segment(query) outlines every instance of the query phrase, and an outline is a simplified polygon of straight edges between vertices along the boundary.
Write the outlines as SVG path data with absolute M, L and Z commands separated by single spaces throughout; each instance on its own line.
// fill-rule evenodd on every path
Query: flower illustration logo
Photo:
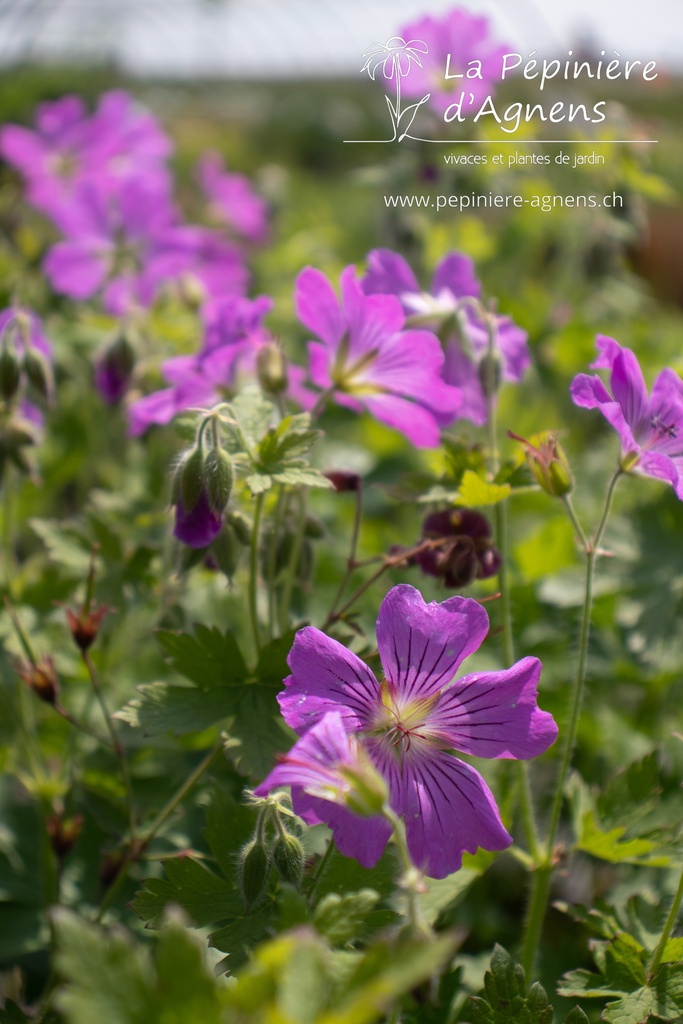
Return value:
M 364 52 L 365 61 L 360 73 L 367 71 L 373 82 L 381 68 L 384 79 L 395 82 L 395 103 L 387 94 L 386 99 L 391 116 L 393 131 L 392 138 L 384 141 L 402 141 L 408 134 L 418 110 L 430 97 L 429 93 L 422 97 L 419 101 L 401 109 L 401 79 L 409 74 L 412 64 L 423 67 L 420 55 L 428 54 L 428 46 L 422 39 L 405 40 L 402 36 L 393 36 L 384 44 L 375 41 Z

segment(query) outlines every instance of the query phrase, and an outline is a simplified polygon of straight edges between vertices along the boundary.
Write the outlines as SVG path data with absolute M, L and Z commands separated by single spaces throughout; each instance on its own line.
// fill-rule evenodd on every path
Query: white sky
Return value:
M 364 48 L 376 39 L 382 41 L 394 34 L 406 20 L 458 6 L 492 17 L 495 35 L 525 53 L 535 48 L 541 57 L 560 57 L 575 43 L 586 40 L 596 49 L 618 50 L 621 55 L 683 68 L 683 0 L 524 0 L 401 0 L 57 0 L 0 0 L 0 65 L 31 53 L 38 58 L 74 53 L 115 58 L 125 69 L 137 74 L 273 77 L 319 74 L 357 73 Z

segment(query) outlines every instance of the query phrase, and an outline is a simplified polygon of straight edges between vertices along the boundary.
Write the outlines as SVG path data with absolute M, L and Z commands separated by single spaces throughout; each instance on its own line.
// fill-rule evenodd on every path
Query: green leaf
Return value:
M 237 855 L 242 846 L 250 839 L 255 830 L 256 818 L 255 809 L 236 800 L 221 787 L 216 787 L 212 794 L 210 802 L 205 811 L 206 824 L 202 833 L 225 878 L 234 882 L 236 877 Z
M 316 887 L 316 897 L 319 902 L 328 893 L 341 894 L 366 888 L 370 888 L 378 892 L 382 898 L 388 898 L 395 890 L 395 881 L 397 873 L 397 867 L 393 848 L 389 846 L 373 869 L 365 869 L 354 859 L 344 856 L 335 848 L 331 854 L 324 872 Z
M 459 487 L 459 502 L 468 507 L 476 507 L 494 505 L 506 499 L 511 494 L 511 488 L 509 484 L 500 484 L 490 483 L 485 480 L 474 471 L 467 469 L 463 474 Z
M 200 624 L 194 624 L 194 636 L 187 633 L 167 631 L 156 632 L 157 639 L 176 671 L 190 680 L 202 690 L 208 690 L 214 687 L 239 684 L 245 681 L 249 674 L 236 639 L 230 631 L 223 633 L 215 627 L 210 628 Z
M 77 526 L 71 526 L 63 521 L 35 518 L 28 521 L 31 528 L 46 546 L 51 561 L 58 565 L 68 576 L 83 577 L 87 575 L 92 559 L 92 542 L 83 534 L 83 530 Z
M 158 1018 L 153 987 L 150 957 L 146 950 L 135 947 L 129 935 L 121 930 L 106 933 L 84 922 L 74 914 L 63 909 L 59 909 L 52 915 L 57 938 L 56 968 L 67 984 L 57 992 L 56 1005 L 65 1015 L 70 1024 L 91 1024 L 95 1021 L 105 1021 L 109 1024 L 146 1024 Z
M 476 856 L 465 855 L 462 869 L 443 879 L 429 879 L 427 892 L 418 897 L 420 909 L 426 921 L 434 925 L 441 914 L 455 908 L 470 887 L 481 875 L 491 863 L 492 856 L 481 851 Z
M 88 1024 L 100 1020 L 109 1024 L 149 1024 L 156 1021 L 165 1024 L 224 1024 L 223 1007 L 225 999 L 224 989 L 212 976 L 199 943 L 175 918 L 160 933 L 152 958 L 149 950 L 135 943 L 130 935 L 122 929 L 105 931 L 81 920 L 73 913 L 59 908 L 54 915 L 57 943 L 56 967 L 66 983 L 57 991 L 56 1005 L 70 1024 Z
M 155 1020 L 168 1024 L 224 1024 L 222 993 L 207 965 L 205 954 L 196 937 L 190 933 L 177 921 L 172 920 L 162 931 L 158 939 L 154 957 L 157 976 L 157 1004 Z
M 565 1024 L 590 1024 L 589 1019 L 585 1013 L 580 1007 L 576 1006 L 570 1012 L 565 1019 Z
M 524 971 L 500 945 L 496 944 L 491 961 L 491 970 L 486 973 L 484 980 L 484 997 L 471 997 L 470 1004 L 470 1016 L 472 1024 L 552 1024 L 553 1010 L 543 989 L 539 983 L 534 983 L 527 994 Z
M 241 390 L 232 402 L 231 406 L 245 442 L 250 450 L 250 454 L 256 452 L 258 444 L 269 426 L 274 414 L 275 408 L 272 402 L 268 400 L 258 386 L 250 385 Z
M 655 803 L 661 790 L 658 760 L 656 752 L 652 752 L 641 759 L 629 765 L 610 779 L 605 790 L 598 798 L 596 807 L 599 819 L 607 825 L 626 825 L 644 816 Z
M 206 692 L 192 687 L 171 686 L 160 682 L 137 686 L 139 696 L 133 699 L 113 717 L 143 731 L 144 736 L 150 737 L 170 732 L 178 736 L 202 731 L 231 715 L 236 701 L 234 687 L 223 686 Z
M 197 861 L 187 857 L 166 860 L 165 866 L 166 879 L 149 878 L 145 880 L 143 889 L 136 894 L 130 905 L 131 909 L 151 927 L 159 928 L 162 915 L 169 904 L 178 904 L 188 913 L 195 924 L 200 927 L 222 921 L 240 913 L 242 909 L 242 900 L 234 885 L 218 877 Z
M 613 863 L 643 864 L 654 867 L 667 867 L 671 861 L 671 856 L 655 853 L 659 846 L 651 840 L 642 838 L 623 840 L 626 827 L 616 827 L 604 832 L 597 823 L 593 811 L 586 811 L 581 818 L 581 829 L 577 848 L 600 859 Z
M 238 916 L 221 928 L 212 933 L 209 937 L 209 945 L 229 955 L 226 959 L 220 963 L 227 970 L 234 971 L 247 961 L 252 950 L 264 939 L 273 919 L 273 904 L 269 904 L 253 914 Z
M 276 754 L 288 750 L 293 744 L 295 737 L 285 724 L 282 718 L 276 696 L 281 689 L 281 683 L 275 687 L 252 684 L 243 688 L 239 694 L 231 713 L 232 717 L 226 733 L 230 741 L 230 755 L 241 773 L 261 779 L 267 775 L 273 767 Z
M 375 890 L 365 888 L 357 892 L 346 893 L 342 896 L 335 894 L 328 894 L 315 906 L 314 923 L 319 932 L 323 935 L 334 945 L 341 945 L 362 937 L 367 929 L 368 918 L 381 897 Z

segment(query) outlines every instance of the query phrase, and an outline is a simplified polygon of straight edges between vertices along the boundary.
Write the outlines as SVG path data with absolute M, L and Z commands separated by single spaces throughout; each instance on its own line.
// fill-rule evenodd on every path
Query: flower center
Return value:
M 385 678 L 380 685 L 380 695 L 381 703 L 377 708 L 368 734 L 382 740 L 384 746 L 392 750 L 400 761 L 415 745 L 419 746 L 437 741 L 434 731 L 428 720 L 430 712 L 438 699 L 438 695 L 414 700 L 402 701 L 398 696 L 394 685 Z
M 386 390 L 382 386 L 373 384 L 363 379 L 363 372 L 374 363 L 377 357 L 377 350 L 373 349 L 363 355 L 354 362 L 349 362 L 349 339 L 347 335 L 342 339 L 336 354 L 334 364 L 330 372 L 330 378 L 337 389 L 346 393 L 355 395 L 380 393 Z

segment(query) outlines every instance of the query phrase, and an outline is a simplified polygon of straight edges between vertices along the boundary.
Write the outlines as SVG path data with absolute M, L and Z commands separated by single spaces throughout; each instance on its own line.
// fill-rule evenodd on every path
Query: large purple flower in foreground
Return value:
M 636 356 L 609 336 L 597 335 L 596 342 L 600 355 L 590 368 L 611 370 L 611 394 L 597 375 L 578 374 L 570 386 L 574 404 L 586 408 L 598 408 L 619 435 L 621 443 L 621 466 L 626 470 L 640 473 L 671 483 L 678 498 L 683 500 L 683 382 L 673 370 L 666 368 L 656 377 L 650 398 Z
M 425 17 L 402 28 L 399 33 L 407 39 L 418 38 L 428 46 L 428 53 L 419 64 L 413 63 L 403 81 L 403 91 L 406 96 L 418 98 L 430 92 L 430 105 L 442 116 L 451 104 L 464 92 L 463 114 L 476 110 L 486 97 L 494 92 L 496 82 L 500 81 L 502 56 L 510 47 L 495 43 L 490 34 L 489 23 L 485 17 L 477 17 L 464 10 L 456 8 L 440 17 Z M 478 77 L 467 77 L 468 65 L 476 61 L 481 63 Z M 462 77 L 446 77 L 447 70 L 449 75 Z
M 313 626 L 298 631 L 288 662 L 292 672 L 279 699 L 285 720 L 301 735 L 332 711 L 340 713 L 347 730 L 358 735 L 388 785 L 392 810 L 404 817 L 409 850 L 414 863 L 432 877 L 441 878 L 459 869 L 464 851 L 474 853 L 479 846 L 491 850 L 505 849 L 512 840 L 502 823 L 493 796 L 478 771 L 451 753 L 452 748 L 477 756 L 496 758 L 531 758 L 544 752 L 554 741 L 558 732 L 552 716 L 538 709 L 536 688 L 542 666 L 536 658 L 526 657 L 507 670 L 472 674 L 452 681 L 461 663 L 480 646 L 488 632 L 489 620 L 483 607 L 469 598 L 453 597 L 442 603 L 425 603 L 417 589 L 399 584 L 388 593 L 381 606 L 377 623 L 377 641 L 384 674 L 381 684 L 359 657 Z M 324 803 L 313 808 L 294 791 L 293 808 L 308 822 L 325 821 L 334 829 L 336 842 L 342 852 L 371 867 L 378 860 L 389 832 L 373 819 L 340 823 Z
M 489 333 L 487 327 L 468 299 L 479 299 L 481 290 L 475 275 L 472 261 L 462 253 L 451 252 L 436 266 L 429 293 L 422 290 L 410 266 L 399 254 L 387 249 L 378 249 L 368 253 L 368 270 L 361 282 L 365 294 L 394 294 L 400 299 L 406 316 L 413 322 L 429 326 L 444 338 L 445 361 L 442 373 L 444 381 L 461 389 L 462 402 L 457 415 L 479 425 L 486 424 L 488 416 L 488 403 L 482 380 L 482 362 L 489 351 Z M 526 332 L 517 326 L 508 316 L 493 315 L 495 357 L 499 362 L 502 379 L 509 382 L 519 382 L 530 364 Z
M 431 332 L 423 330 L 404 330 L 405 316 L 399 302 L 391 295 L 365 295 L 351 265 L 341 275 L 341 302 L 325 275 L 310 266 L 299 274 L 296 284 L 296 307 L 299 318 L 321 341 L 309 343 L 310 376 L 316 386 L 332 393 L 338 403 L 359 412 L 366 408 L 378 419 L 403 433 L 418 447 L 436 447 L 440 439 L 439 426 L 453 422 L 461 399 L 459 390 L 446 384 L 440 377 L 444 359 L 438 339 Z

